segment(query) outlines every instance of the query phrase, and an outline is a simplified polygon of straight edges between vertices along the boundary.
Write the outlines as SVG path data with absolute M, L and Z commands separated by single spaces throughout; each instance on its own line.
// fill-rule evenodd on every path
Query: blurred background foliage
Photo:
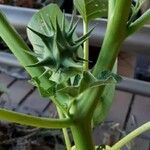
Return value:
M 65 10 L 65 12 L 72 13 L 73 1 L 74 0 L 0 0 L 0 4 L 10 5 L 15 6 L 22 7 L 33 8 L 38 9 L 43 7 L 51 3 L 55 3 L 59 5 L 59 7 L 63 10 Z
M 3 4 L 11 5 L 16 6 L 22 7 L 35 8 L 39 8 L 44 7 L 44 6 L 49 4 L 52 3 L 56 3 L 60 6 L 62 6 L 62 5 L 64 1 L 65 0 L 0 0 L 0 3 Z

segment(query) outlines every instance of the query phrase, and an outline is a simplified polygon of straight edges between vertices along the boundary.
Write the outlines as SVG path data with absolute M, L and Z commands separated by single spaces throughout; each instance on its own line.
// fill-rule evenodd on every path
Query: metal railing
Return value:
M 22 36 L 26 34 L 26 30 L 25 29 L 27 24 L 32 16 L 37 10 L 33 9 L 23 8 L 8 6 L 0 5 L 0 9 L 4 12 L 11 24 L 19 31 Z M 132 52 L 145 54 L 150 55 L 150 26 L 148 25 L 143 27 L 140 31 L 135 34 L 127 39 L 123 44 L 121 48 L 121 50 L 127 51 L 128 52 Z M 138 94 L 150 97 L 150 83 L 133 79 L 125 78 L 122 82 L 117 85 L 117 89 L 129 92 L 131 93 Z M 90 45 L 99 47 L 101 44 L 103 40 L 106 28 L 107 21 L 104 19 L 99 19 L 101 20 L 97 20 L 93 21 L 90 25 L 90 29 L 91 28 L 96 25 L 96 27 L 92 34 L 91 38 L 90 39 Z M 8 60 L 8 58 L 3 56 L 4 55 L 0 55 L 0 63 L 4 63 L 8 64 L 8 63 L 18 67 L 19 66 L 20 66 L 17 61 L 13 58 Z M 82 33 L 82 21 L 80 21 L 77 28 L 77 32 L 80 36 Z M 66 15 L 70 20 L 71 16 L 72 15 L 66 14 Z

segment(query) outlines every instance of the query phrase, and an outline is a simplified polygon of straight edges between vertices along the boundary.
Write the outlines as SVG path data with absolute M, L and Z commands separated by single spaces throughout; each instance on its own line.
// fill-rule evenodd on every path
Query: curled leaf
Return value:
M 105 17 L 107 16 L 108 8 L 108 0 L 74 0 L 74 4 L 76 8 L 79 12 L 82 17 L 83 17 L 84 21 L 86 21 L 87 22 L 96 18 Z

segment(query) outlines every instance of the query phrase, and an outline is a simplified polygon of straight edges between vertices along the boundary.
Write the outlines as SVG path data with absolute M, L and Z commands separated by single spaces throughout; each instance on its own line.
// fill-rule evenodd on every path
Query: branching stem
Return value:
M 93 74 L 96 76 L 101 72 L 105 70 L 112 70 L 112 68 L 114 64 L 118 54 L 120 45 L 121 45 L 126 36 L 127 30 L 127 22 L 129 15 L 131 3 L 131 0 L 120 0 L 122 1 L 117 1 L 115 4 L 115 6 L 112 14 L 109 13 L 110 16 L 111 14 L 111 18 L 109 15 L 109 18 L 106 32 L 103 44 L 101 50 L 101 51 L 96 64 L 94 68 Z
M 135 138 L 144 132 L 150 130 L 150 122 L 146 123 L 132 132 L 130 133 L 118 142 L 113 146 L 112 145 L 111 150 L 118 150 L 128 143 Z
M 148 10 L 140 17 L 135 21 L 129 25 L 128 30 L 127 36 L 128 36 L 134 33 L 143 27 L 143 25 L 149 21 L 150 21 L 150 9 Z
M 44 68 L 40 67 L 25 67 L 28 65 L 33 64 L 38 61 L 32 56 L 24 52 L 26 50 L 30 50 L 26 43 L 24 41 L 21 37 L 12 26 L 11 26 L 2 12 L 0 12 L 0 36 L 4 41 L 12 52 L 16 57 L 21 64 L 28 72 L 31 76 L 32 77 L 38 77 L 42 75 L 45 70 Z M 50 86 L 50 81 L 49 81 L 47 76 L 45 75 L 39 79 L 42 87 L 45 89 L 49 88 Z
M 115 5 L 115 9 L 110 20 L 109 20 L 105 37 L 100 54 L 96 64 L 94 68 L 93 73 L 96 77 L 97 76 L 103 71 L 108 70 L 112 70 L 113 67 L 117 57 L 118 56 L 119 48 L 126 36 L 127 28 L 127 20 L 128 20 L 131 3 L 131 0 L 120 0 L 122 1 L 117 1 L 117 3 Z M 100 97 L 103 91 L 104 87 L 100 87 L 95 89 L 90 90 L 85 94 L 83 99 L 80 101 L 79 106 L 79 111 L 80 115 L 87 116 L 91 119 L 90 117 L 93 115 L 94 110 L 96 107 Z
M 0 120 L 10 121 L 13 122 L 18 123 L 24 125 L 36 127 L 41 128 L 64 128 L 68 127 L 72 125 L 72 121 L 71 120 L 66 118 L 67 119 L 51 119 L 42 117 L 38 117 L 24 114 L 16 112 L 1 108 L 0 111 Z
M 68 133 L 67 128 L 62 128 L 63 133 L 64 137 L 67 150 L 71 150 L 71 144 L 70 139 Z M 57 108 L 58 114 L 60 119 L 64 119 L 65 116 L 64 115 L 58 107 Z
M 75 144 L 76 150 L 95 150 L 94 145 L 92 138 L 91 122 L 86 122 L 86 120 L 82 120 L 82 121 L 75 122 L 77 123 L 75 125 L 71 127 L 71 132 L 72 130 L 73 137 Z
M 85 60 L 87 61 L 84 61 L 83 68 L 84 71 L 87 71 L 89 67 L 89 39 L 87 39 L 84 43 L 83 47 L 84 51 L 84 60 Z M 88 22 L 84 20 L 83 21 L 83 33 L 84 35 L 87 34 L 88 30 Z

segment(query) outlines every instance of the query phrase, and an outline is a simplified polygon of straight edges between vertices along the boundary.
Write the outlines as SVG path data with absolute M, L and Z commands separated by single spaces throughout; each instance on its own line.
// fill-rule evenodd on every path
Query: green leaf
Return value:
M 116 82 L 120 82 L 122 80 L 121 76 L 117 75 L 117 74 L 110 71 L 103 71 L 103 72 L 99 74 L 97 78 L 100 80 L 107 80 L 109 78 L 113 77 Z
M 91 84 L 93 84 L 96 80 L 96 78 L 89 72 L 85 72 L 87 71 L 83 72 L 83 76 L 80 83 L 79 89 L 79 93 L 82 93 L 83 92 L 91 86 Z
M 99 100 L 99 102 L 93 116 L 93 121 L 94 125 L 96 125 L 102 122 L 106 117 L 112 105 L 113 100 L 115 91 L 115 88 L 116 84 L 110 84 L 106 85 L 102 95 Z M 116 75 L 117 71 L 117 60 L 116 62 L 113 69 L 112 73 L 111 72 L 107 72 L 107 71 L 102 73 L 103 77 L 104 78 L 108 77 L 108 74 L 112 74 L 115 79 L 118 82 L 120 82 L 121 78 L 120 76 Z
M 33 46 L 34 51 L 39 54 L 42 54 L 44 50 L 45 51 L 48 53 L 50 53 L 50 52 L 45 44 L 44 39 L 44 38 L 41 38 L 42 35 L 45 36 L 45 40 L 46 40 L 46 37 L 51 37 L 54 33 L 53 27 L 57 26 L 56 25 L 56 17 L 59 20 L 61 20 L 62 16 L 63 16 L 61 11 L 58 6 L 54 4 L 51 4 L 47 6 L 40 10 L 35 14 L 33 16 L 28 25 L 29 28 L 27 30 L 28 37 L 30 41 Z M 42 34 L 41 35 L 41 37 L 39 34 L 39 37 L 36 33 Z M 34 30 L 35 32 L 32 31 Z M 59 22 L 60 24 L 60 21 Z M 30 30 L 31 29 L 33 30 Z M 50 44 L 50 41 L 49 42 Z
M 101 97 L 97 106 L 95 110 L 93 118 L 93 122 L 95 126 L 100 123 L 103 122 L 107 115 L 112 105 L 114 95 L 115 91 L 115 86 L 117 85 L 113 84 L 109 84 L 111 85 L 106 85 L 106 86 Z
M 79 12 L 82 17 L 83 17 L 84 21 L 88 22 L 89 21 L 93 19 L 101 17 L 105 17 L 107 16 L 108 8 L 108 1 L 106 0 L 74 0 L 74 4 L 76 8 Z
M 70 96 L 72 98 L 73 97 L 77 97 L 79 93 L 78 91 L 78 87 L 72 86 L 67 86 L 69 87 L 65 87 L 59 90 L 58 89 L 56 93 L 60 93 Z

